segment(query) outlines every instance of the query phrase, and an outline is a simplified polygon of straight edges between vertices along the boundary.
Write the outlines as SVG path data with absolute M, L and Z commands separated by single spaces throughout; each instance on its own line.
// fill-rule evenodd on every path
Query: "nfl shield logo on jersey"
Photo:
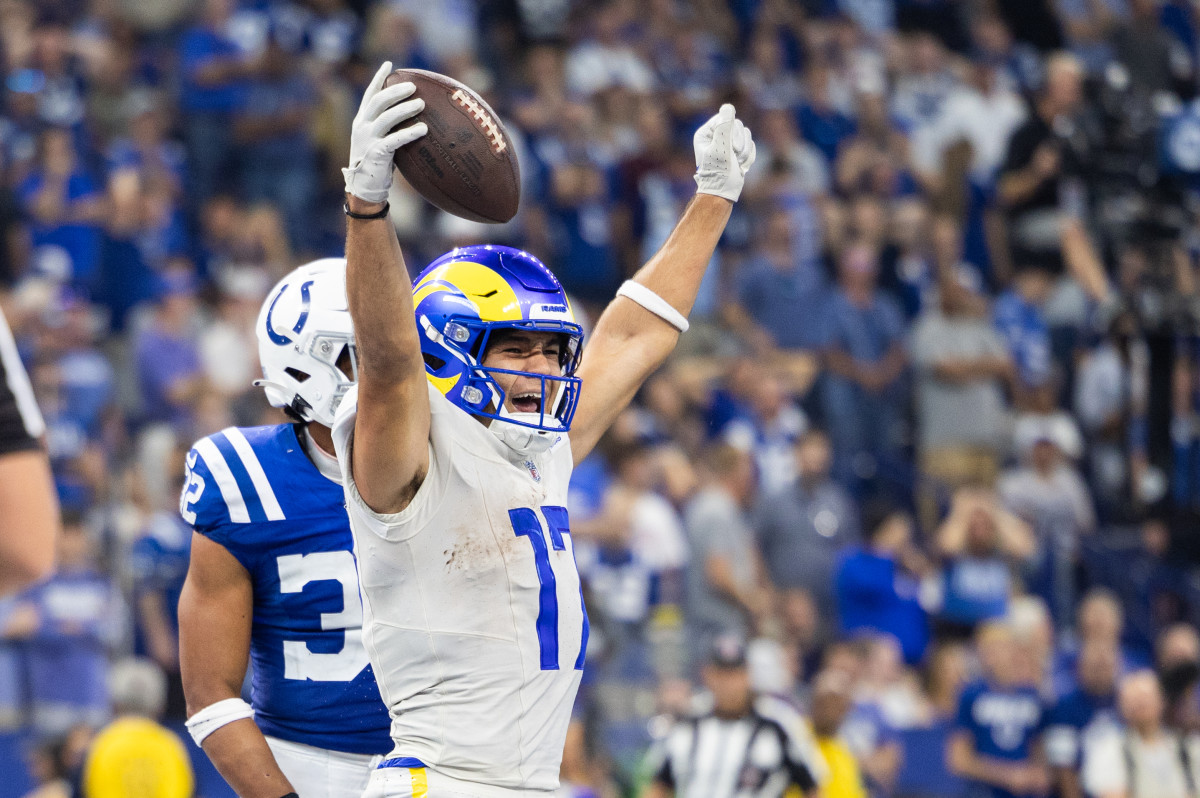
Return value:
M 541 483 L 541 476 L 538 470 L 535 462 L 531 459 L 526 459 L 524 462 L 524 466 L 528 469 L 535 482 Z

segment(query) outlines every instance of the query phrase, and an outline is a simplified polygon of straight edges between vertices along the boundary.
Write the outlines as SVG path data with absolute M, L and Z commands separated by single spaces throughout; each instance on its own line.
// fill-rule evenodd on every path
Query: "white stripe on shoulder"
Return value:
M 222 431 L 230 442 L 246 470 L 257 492 L 268 520 L 273 521 L 285 520 L 285 515 L 274 493 L 268 478 L 252 447 L 239 428 L 231 427 Z
M 251 519 L 236 480 L 223 456 L 211 439 L 205 438 L 196 443 L 194 448 L 207 465 L 217 484 L 228 509 L 231 521 L 235 523 L 249 523 Z
M 37 405 L 32 386 L 23 365 L 13 336 L 4 316 L 0 312 L 0 361 L 3 365 L 7 385 L 13 396 L 27 434 L 32 438 L 39 438 L 46 430 L 44 419 Z

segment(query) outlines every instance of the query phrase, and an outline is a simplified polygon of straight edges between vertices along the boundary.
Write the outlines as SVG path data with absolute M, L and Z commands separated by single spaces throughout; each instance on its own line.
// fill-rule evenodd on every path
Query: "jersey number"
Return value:
M 197 516 L 192 507 L 200 498 L 205 488 L 205 479 L 193 471 L 197 458 L 196 451 L 190 451 L 186 459 L 185 484 L 180 499 L 180 511 L 181 515 L 187 523 L 195 525 Z
M 284 641 L 285 679 L 337 682 L 351 681 L 370 663 L 362 641 L 362 612 L 356 566 L 353 555 L 349 550 L 278 556 L 277 560 L 281 593 L 301 593 L 308 583 L 320 581 L 336 581 L 341 585 L 343 604 L 340 612 L 321 614 L 321 628 L 325 630 L 344 630 L 344 645 L 340 651 L 333 653 L 318 653 L 311 651 L 306 641 Z
M 532 544 L 539 583 L 539 609 L 536 627 L 540 652 L 540 666 L 542 670 L 559 670 L 559 656 L 558 601 L 556 581 L 541 523 L 536 513 L 531 508 L 517 508 L 509 511 L 510 519 L 516 535 L 527 537 Z M 543 506 L 541 510 L 549 528 L 550 543 L 555 551 L 565 551 L 564 536 L 570 534 L 567 509 L 560 506 Z M 574 664 L 575 670 L 582 670 L 589 636 L 589 623 L 581 589 L 580 596 L 583 624 L 580 649 Z

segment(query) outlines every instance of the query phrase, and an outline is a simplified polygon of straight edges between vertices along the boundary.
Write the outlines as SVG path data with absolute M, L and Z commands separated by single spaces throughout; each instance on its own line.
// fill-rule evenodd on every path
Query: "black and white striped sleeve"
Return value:
M 0 455 L 21 451 L 34 450 L 41 448 L 40 439 L 45 431 L 45 423 L 35 400 L 32 385 L 20 358 L 14 338 L 4 316 L 0 312 Z
M 649 753 L 649 771 L 652 775 L 652 781 L 677 792 L 687 780 L 687 774 L 691 766 L 690 759 L 695 747 L 696 723 L 694 719 L 687 719 L 675 723 L 666 735 L 652 746 Z

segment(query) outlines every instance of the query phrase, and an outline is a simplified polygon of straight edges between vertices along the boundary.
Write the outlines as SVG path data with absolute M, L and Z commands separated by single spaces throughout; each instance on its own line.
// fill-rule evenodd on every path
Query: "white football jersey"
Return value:
M 455 779 L 496 787 L 543 791 L 556 789 L 565 737 L 581 675 L 588 631 L 565 507 L 573 457 L 565 434 L 547 453 L 520 457 L 487 429 L 429 385 L 431 420 L 428 474 L 408 507 L 396 514 L 375 514 L 360 497 L 349 466 L 358 391 L 352 388 L 341 404 L 334 432 L 359 569 L 363 604 L 363 638 L 383 698 L 391 713 L 395 756 L 417 758 L 433 771 Z

